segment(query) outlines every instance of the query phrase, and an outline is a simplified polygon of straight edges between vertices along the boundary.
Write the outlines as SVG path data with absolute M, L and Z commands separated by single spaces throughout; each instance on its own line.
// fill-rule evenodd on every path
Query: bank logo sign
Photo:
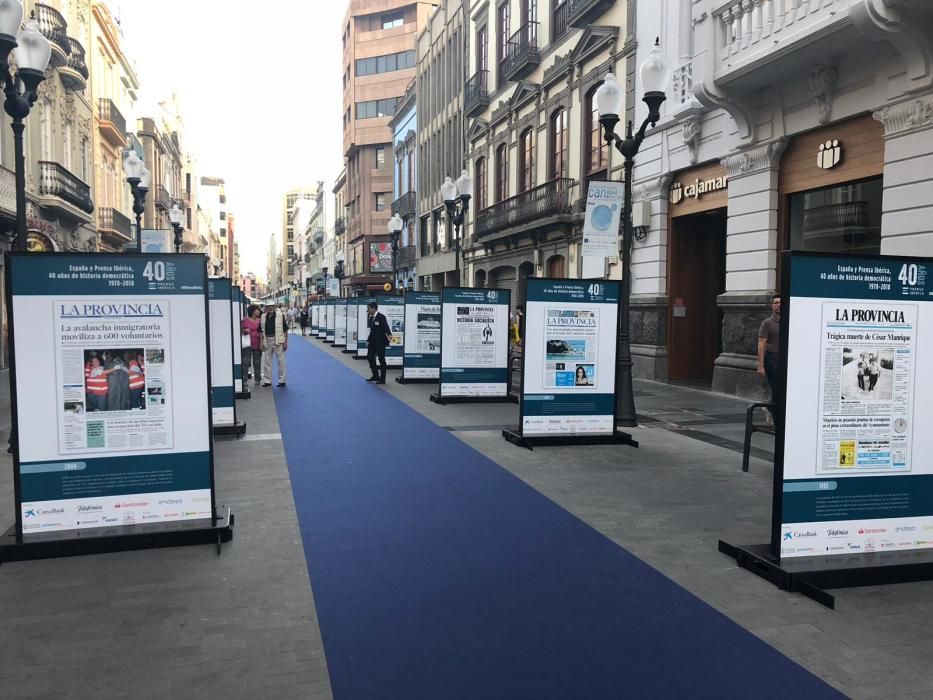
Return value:
M 676 181 L 672 183 L 670 193 L 670 203 L 676 205 L 680 203 L 687 198 L 692 198 L 697 201 L 702 195 L 709 193 L 726 189 L 728 185 L 728 176 L 721 176 L 712 178 L 702 179 L 697 178 L 691 183 L 683 183 Z
M 822 169 L 831 169 L 837 166 L 841 162 L 842 156 L 842 147 L 839 140 L 828 140 L 819 146 L 817 161 L 818 167 Z

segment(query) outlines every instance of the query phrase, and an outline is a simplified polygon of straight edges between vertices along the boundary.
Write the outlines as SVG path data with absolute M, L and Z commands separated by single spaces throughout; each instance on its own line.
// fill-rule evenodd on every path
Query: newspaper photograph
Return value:
M 158 449 L 171 448 L 173 442 L 172 411 L 168 401 L 170 369 L 166 351 L 170 342 L 169 301 L 148 299 L 140 302 L 90 303 L 63 301 L 55 303 L 59 387 L 61 391 L 58 433 L 60 454 L 154 448 Z
M 438 353 L 440 349 L 440 336 L 441 318 L 440 305 L 436 306 L 422 306 L 417 315 L 415 345 L 417 353 Z
M 495 366 L 496 358 L 495 350 L 496 338 L 495 328 L 496 322 L 495 307 L 484 305 L 465 305 L 456 307 L 456 321 L 454 366 L 467 368 L 472 367 L 488 367 Z
M 857 307 L 841 301 L 823 303 L 823 337 L 820 358 L 820 378 L 821 384 L 818 462 L 817 473 L 872 472 L 910 472 L 914 372 L 915 368 L 917 306 L 894 304 L 880 306 L 861 304 Z
M 584 310 L 560 308 L 547 308 L 545 312 L 545 353 L 543 388 L 559 389 L 587 388 L 596 385 L 598 366 L 598 312 L 594 309 Z

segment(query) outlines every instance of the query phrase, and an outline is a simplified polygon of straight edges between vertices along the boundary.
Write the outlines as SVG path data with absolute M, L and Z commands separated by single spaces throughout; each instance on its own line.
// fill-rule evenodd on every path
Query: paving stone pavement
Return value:
M 215 441 L 215 477 L 219 503 L 231 506 L 236 516 L 235 537 L 218 558 L 215 546 L 178 547 L 0 565 L 0 698 L 73 698 L 77 699 L 193 697 L 329 699 L 331 691 L 298 525 L 271 389 L 255 389 L 251 400 L 238 402 L 238 416 L 247 421 L 247 435 L 265 438 L 245 441 L 226 438 Z M 13 523 L 12 458 L 0 456 L 0 528 Z M 0 390 L 0 422 L 9 417 L 7 388 Z
M 642 445 L 637 450 L 626 446 L 550 447 L 530 451 L 505 442 L 499 426 L 517 426 L 519 408 L 513 404 L 432 404 L 428 397 L 437 385 L 399 385 L 391 378 L 399 372 L 389 372 L 390 382 L 372 391 L 387 390 L 525 482 L 785 654 L 853 698 L 900 698 L 916 700 L 933 698 L 933 582 L 835 590 L 837 609 L 828 609 L 800 595 L 787 593 L 735 565 L 735 561 L 717 551 L 718 539 L 744 544 L 769 540 L 772 463 L 753 456 L 749 473 L 741 473 L 741 442 L 743 437 L 745 401 L 692 389 L 636 380 L 636 406 L 640 414 L 657 419 L 631 431 Z M 315 341 L 308 340 L 366 376 L 369 367 Z M 757 454 L 771 454 L 773 437 L 756 434 Z M 732 447 L 720 447 L 693 433 L 725 438 Z

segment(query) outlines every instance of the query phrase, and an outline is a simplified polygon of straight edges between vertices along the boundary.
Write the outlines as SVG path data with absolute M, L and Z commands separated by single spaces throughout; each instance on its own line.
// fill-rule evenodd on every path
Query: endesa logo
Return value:
M 918 528 L 915 526 L 898 526 L 894 528 L 896 533 L 905 533 L 916 532 Z
M 163 499 L 158 501 L 158 505 L 178 505 L 182 504 L 182 499 L 178 498 L 179 499 Z

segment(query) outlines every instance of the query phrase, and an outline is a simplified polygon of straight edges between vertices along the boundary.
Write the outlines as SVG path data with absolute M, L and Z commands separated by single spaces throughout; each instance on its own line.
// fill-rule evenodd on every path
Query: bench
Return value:
M 749 463 L 751 444 L 751 438 L 753 433 L 760 432 L 774 436 L 776 433 L 774 425 L 765 423 L 754 423 L 754 413 L 755 409 L 760 408 L 766 409 L 773 414 L 773 404 L 770 402 L 757 402 L 749 405 L 746 411 L 745 435 L 744 440 L 742 472 L 749 472 Z

